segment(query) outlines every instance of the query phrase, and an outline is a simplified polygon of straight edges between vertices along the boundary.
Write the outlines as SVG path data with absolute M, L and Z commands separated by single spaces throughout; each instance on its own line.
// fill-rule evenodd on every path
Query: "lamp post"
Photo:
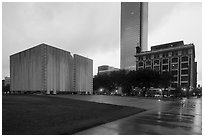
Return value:
M 183 87 L 182 90 L 186 95 L 187 97 L 188 100 L 189 98 L 189 90 L 185 87 Z

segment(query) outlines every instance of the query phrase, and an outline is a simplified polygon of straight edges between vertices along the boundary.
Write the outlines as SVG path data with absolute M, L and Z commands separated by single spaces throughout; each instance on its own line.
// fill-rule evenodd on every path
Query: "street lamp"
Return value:
M 183 92 L 185 92 L 186 95 L 189 100 L 189 90 L 185 87 L 184 87 L 182 88 Z
M 182 89 L 185 93 L 187 89 L 186 88 L 182 88 Z
M 101 94 L 103 92 L 103 88 L 100 88 L 99 91 Z

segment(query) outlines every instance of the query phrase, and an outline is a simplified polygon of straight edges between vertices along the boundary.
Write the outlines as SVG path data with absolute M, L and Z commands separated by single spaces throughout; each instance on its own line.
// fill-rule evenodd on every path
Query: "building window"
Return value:
M 178 51 L 173 51 L 172 54 L 172 56 L 178 56 Z
M 139 67 L 143 66 L 143 62 L 139 62 Z
M 154 65 L 159 65 L 159 60 L 154 60 Z
M 182 76 L 181 79 L 181 81 L 188 81 L 188 76 Z
M 168 57 L 168 53 L 163 53 L 163 57 L 166 58 L 164 57 Z
M 188 87 L 188 83 L 181 83 L 181 86 L 184 87 Z
M 155 58 L 159 58 L 159 54 L 155 54 L 154 57 Z
M 168 56 L 172 56 L 172 52 L 170 52 L 169 51 Z
M 184 56 L 183 58 L 182 56 L 182 61 L 185 62 L 183 61 L 188 61 L 188 56 Z
M 184 49 L 183 51 L 182 49 L 182 55 L 187 55 L 188 53 L 188 49 Z
M 163 65 L 162 68 L 162 70 L 168 70 L 168 65 Z
M 139 61 L 143 60 L 143 56 L 141 56 L 140 58 L 139 56 Z
M 172 81 L 173 80 L 174 81 L 178 81 L 178 77 L 173 77 Z
M 151 66 L 151 61 L 146 61 L 146 66 Z
M 151 69 L 151 67 L 146 67 L 146 69 Z
M 163 62 L 161 63 L 166 64 L 168 63 L 168 59 L 163 59 Z
M 188 52 L 190 54 L 192 54 L 192 49 L 189 49 Z
M 151 55 L 147 55 L 146 58 L 148 60 L 152 59 L 151 58 Z
M 181 66 L 183 68 L 188 68 L 188 63 L 182 63 Z
M 172 69 L 178 69 L 178 64 L 172 64 Z
M 178 75 L 178 71 L 177 70 L 173 70 L 175 71 L 172 71 L 172 75 Z
M 160 69 L 160 67 L 158 66 L 154 66 L 154 70 L 159 71 Z
M 177 83 L 172 83 L 172 87 L 177 87 Z
M 184 74 L 188 74 L 188 70 L 181 70 L 181 74 L 183 75 Z
M 172 63 L 177 63 L 178 62 L 178 58 L 172 58 Z

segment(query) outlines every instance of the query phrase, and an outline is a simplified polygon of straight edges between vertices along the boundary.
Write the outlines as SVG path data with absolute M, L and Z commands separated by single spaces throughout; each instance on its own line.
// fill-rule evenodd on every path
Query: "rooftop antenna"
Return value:
M 136 54 L 141 52 L 141 48 L 139 42 L 137 42 L 136 49 Z

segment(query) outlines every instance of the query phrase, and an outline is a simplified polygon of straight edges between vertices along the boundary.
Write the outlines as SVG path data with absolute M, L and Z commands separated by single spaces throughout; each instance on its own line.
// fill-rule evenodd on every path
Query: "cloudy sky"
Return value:
M 9 76 L 9 55 L 16 53 L 42 43 L 45 43 L 71 52 L 77 54 L 93 59 L 94 63 L 94 74 L 98 73 L 96 68 L 100 65 L 108 65 L 120 68 L 120 63 L 120 2 L 109 3 L 70 3 L 3 3 L 2 18 L 2 77 Z M 196 52 L 196 60 L 198 63 L 198 83 L 201 83 L 202 77 L 202 23 L 202 3 L 150 3 L 149 5 L 148 44 L 149 48 L 154 45 L 183 40 L 185 44 L 194 43 Z

